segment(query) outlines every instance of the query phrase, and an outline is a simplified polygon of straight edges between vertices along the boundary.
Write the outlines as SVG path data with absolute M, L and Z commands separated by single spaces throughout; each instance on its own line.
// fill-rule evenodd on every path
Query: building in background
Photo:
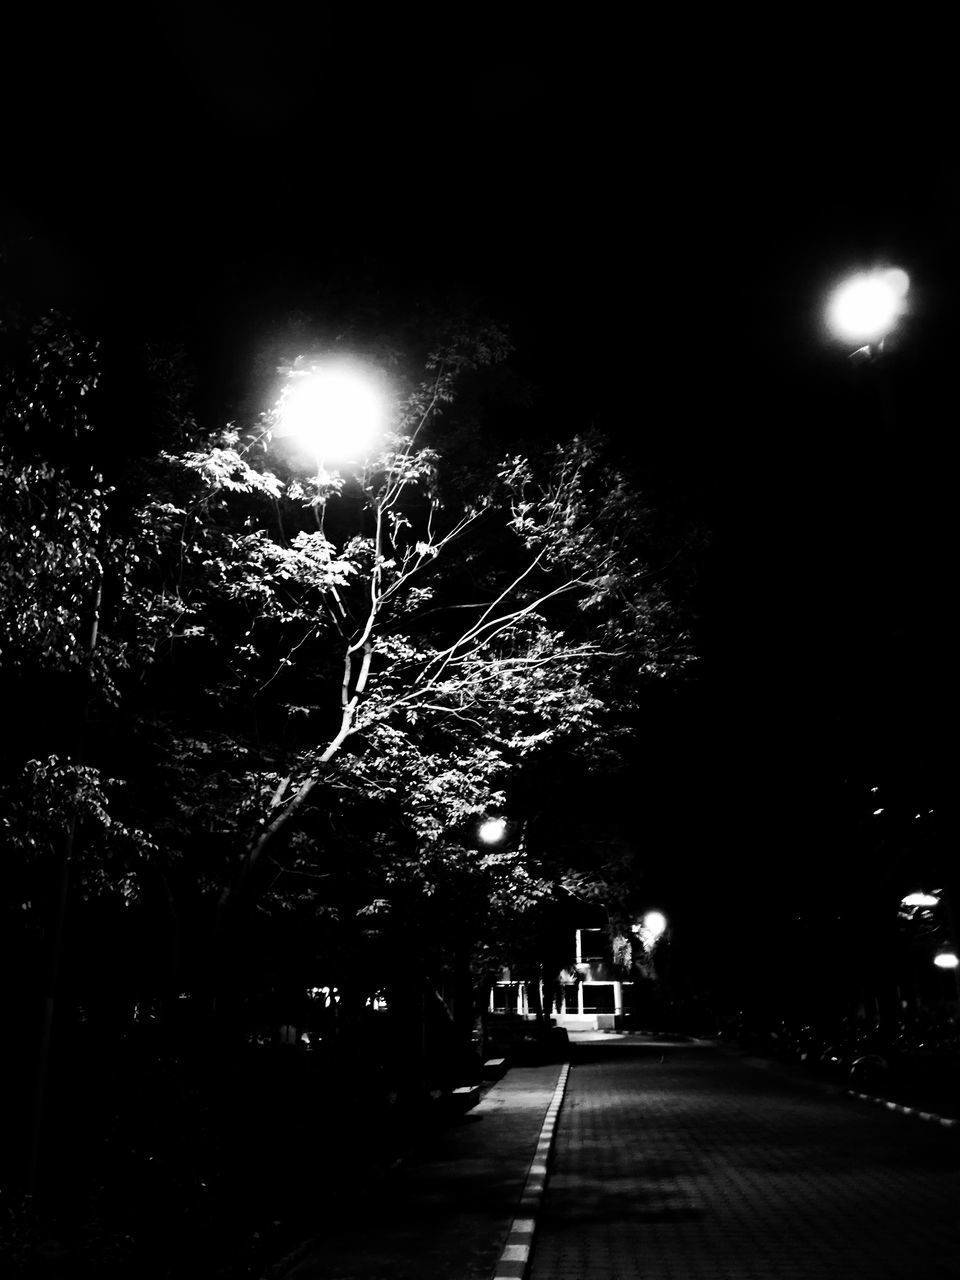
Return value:
M 535 1020 L 540 1010 L 558 1026 L 573 1029 L 612 1030 L 628 1024 L 637 1009 L 638 983 L 625 975 L 633 972 L 629 954 L 615 960 L 614 946 L 605 927 L 577 928 L 575 935 L 575 961 L 572 969 L 563 970 L 551 984 L 529 980 L 515 980 L 507 968 L 490 990 L 488 1013 L 493 1016 L 512 1016 Z

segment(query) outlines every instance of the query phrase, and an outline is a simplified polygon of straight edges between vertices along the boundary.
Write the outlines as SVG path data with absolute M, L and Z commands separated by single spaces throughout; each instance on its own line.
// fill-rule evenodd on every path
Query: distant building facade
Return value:
M 571 1029 L 611 1030 L 623 1025 L 634 1012 L 638 984 L 622 975 L 624 971 L 614 964 L 610 940 L 606 930 L 601 928 L 581 928 L 576 930 L 575 967 L 561 972 L 551 985 L 513 979 L 509 970 L 491 987 L 488 1012 L 492 1015 L 510 1015 L 534 1019 L 539 1008 L 559 1026 Z

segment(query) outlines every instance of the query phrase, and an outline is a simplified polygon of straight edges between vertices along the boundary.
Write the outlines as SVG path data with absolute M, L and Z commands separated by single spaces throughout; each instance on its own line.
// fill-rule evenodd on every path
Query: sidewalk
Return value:
M 292 1257 L 267 1273 L 269 1280 L 423 1280 L 490 1280 L 518 1208 L 527 1175 L 536 1153 L 538 1137 L 560 1075 L 560 1064 L 532 1067 L 514 1066 L 463 1119 L 428 1137 L 423 1146 L 397 1166 L 362 1199 L 331 1221 L 325 1221 L 324 1205 L 317 1205 L 316 1235 Z

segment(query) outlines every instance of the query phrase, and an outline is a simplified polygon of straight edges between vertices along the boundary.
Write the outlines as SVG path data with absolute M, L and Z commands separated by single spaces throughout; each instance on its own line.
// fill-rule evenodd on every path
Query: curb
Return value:
M 547 1178 L 547 1166 L 555 1137 L 557 1121 L 564 1096 L 571 1064 L 565 1063 L 562 1068 L 538 1138 L 536 1151 L 528 1171 L 520 1201 L 518 1214 L 513 1220 L 503 1249 L 491 1280 L 524 1280 L 530 1263 L 537 1216 L 543 1199 Z
M 956 1127 L 958 1123 L 957 1118 L 943 1116 L 908 1105 L 899 1103 L 879 1097 L 862 1093 L 846 1088 L 843 1095 L 865 1102 L 885 1107 L 886 1109 L 906 1115 L 912 1115 L 922 1120 L 938 1124 L 943 1127 L 950 1129 Z
M 800 1088 L 809 1089 L 836 1097 L 841 1097 L 882 1107 L 892 1112 L 907 1115 L 951 1129 L 957 1128 L 960 1122 L 956 1117 L 944 1116 L 920 1108 L 881 1097 L 860 1092 L 839 1083 L 816 1078 L 799 1076 L 774 1059 L 763 1058 L 753 1055 L 739 1055 L 722 1047 L 721 1052 L 752 1068 L 773 1071 L 786 1081 Z

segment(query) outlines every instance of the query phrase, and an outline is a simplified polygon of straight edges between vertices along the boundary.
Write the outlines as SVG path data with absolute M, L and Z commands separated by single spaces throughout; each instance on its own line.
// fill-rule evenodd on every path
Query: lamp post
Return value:
M 825 310 L 826 327 L 831 335 L 846 346 L 855 348 L 848 352 L 848 359 L 857 364 L 866 363 L 876 366 L 884 351 L 884 344 L 908 310 L 909 276 L 901 267 L 888 267 L 853 274 L 833 288 Z M 886 432 L 891 436 L 894 428 L 893 399 L 882 366 L 875 369 L 872 379 L 873 389 L 879 400 L 880 415 Z
M 288 439 L 315 460 L 318 496 L 321 490 L 325 465 L 357 463 L 371 450 L 387 423 L 389 406 L 385 383 L 371 367 L 348 357 L 337 356 L 309 361 L 299 357 L 288 371 L 271 415 L 274 436 Z M 348 613 L 335 586 L 327 588 L 335 606 L 334 619 L 345 641 L 341 728 L 318 761 L 323 767 L 347 737 L 370 671 L 372 644 L 369 637 L 375 610 L 370 612 L 358 638 L 350 633 Z M 231 903 L 245 890 L 268 844 L 292 812 L 306 799 L 318 779 L 316 773 L 308 777 L 287 805 L 286 812 L 263 826 L 248 850 L 234 883 L 223 890 L 218 904 L 217 929 L 222 932 Z M 376 567 L 381 559 L 381 508 L 377 504 Z M 358 674 L 353 675 L 354 653 L 364 651 Z M 318 529 L 322 534 L 322 518 L 318 503 L 313 504 Z M 330 559 L 330 544 L 321 538 L 322 553 Z

